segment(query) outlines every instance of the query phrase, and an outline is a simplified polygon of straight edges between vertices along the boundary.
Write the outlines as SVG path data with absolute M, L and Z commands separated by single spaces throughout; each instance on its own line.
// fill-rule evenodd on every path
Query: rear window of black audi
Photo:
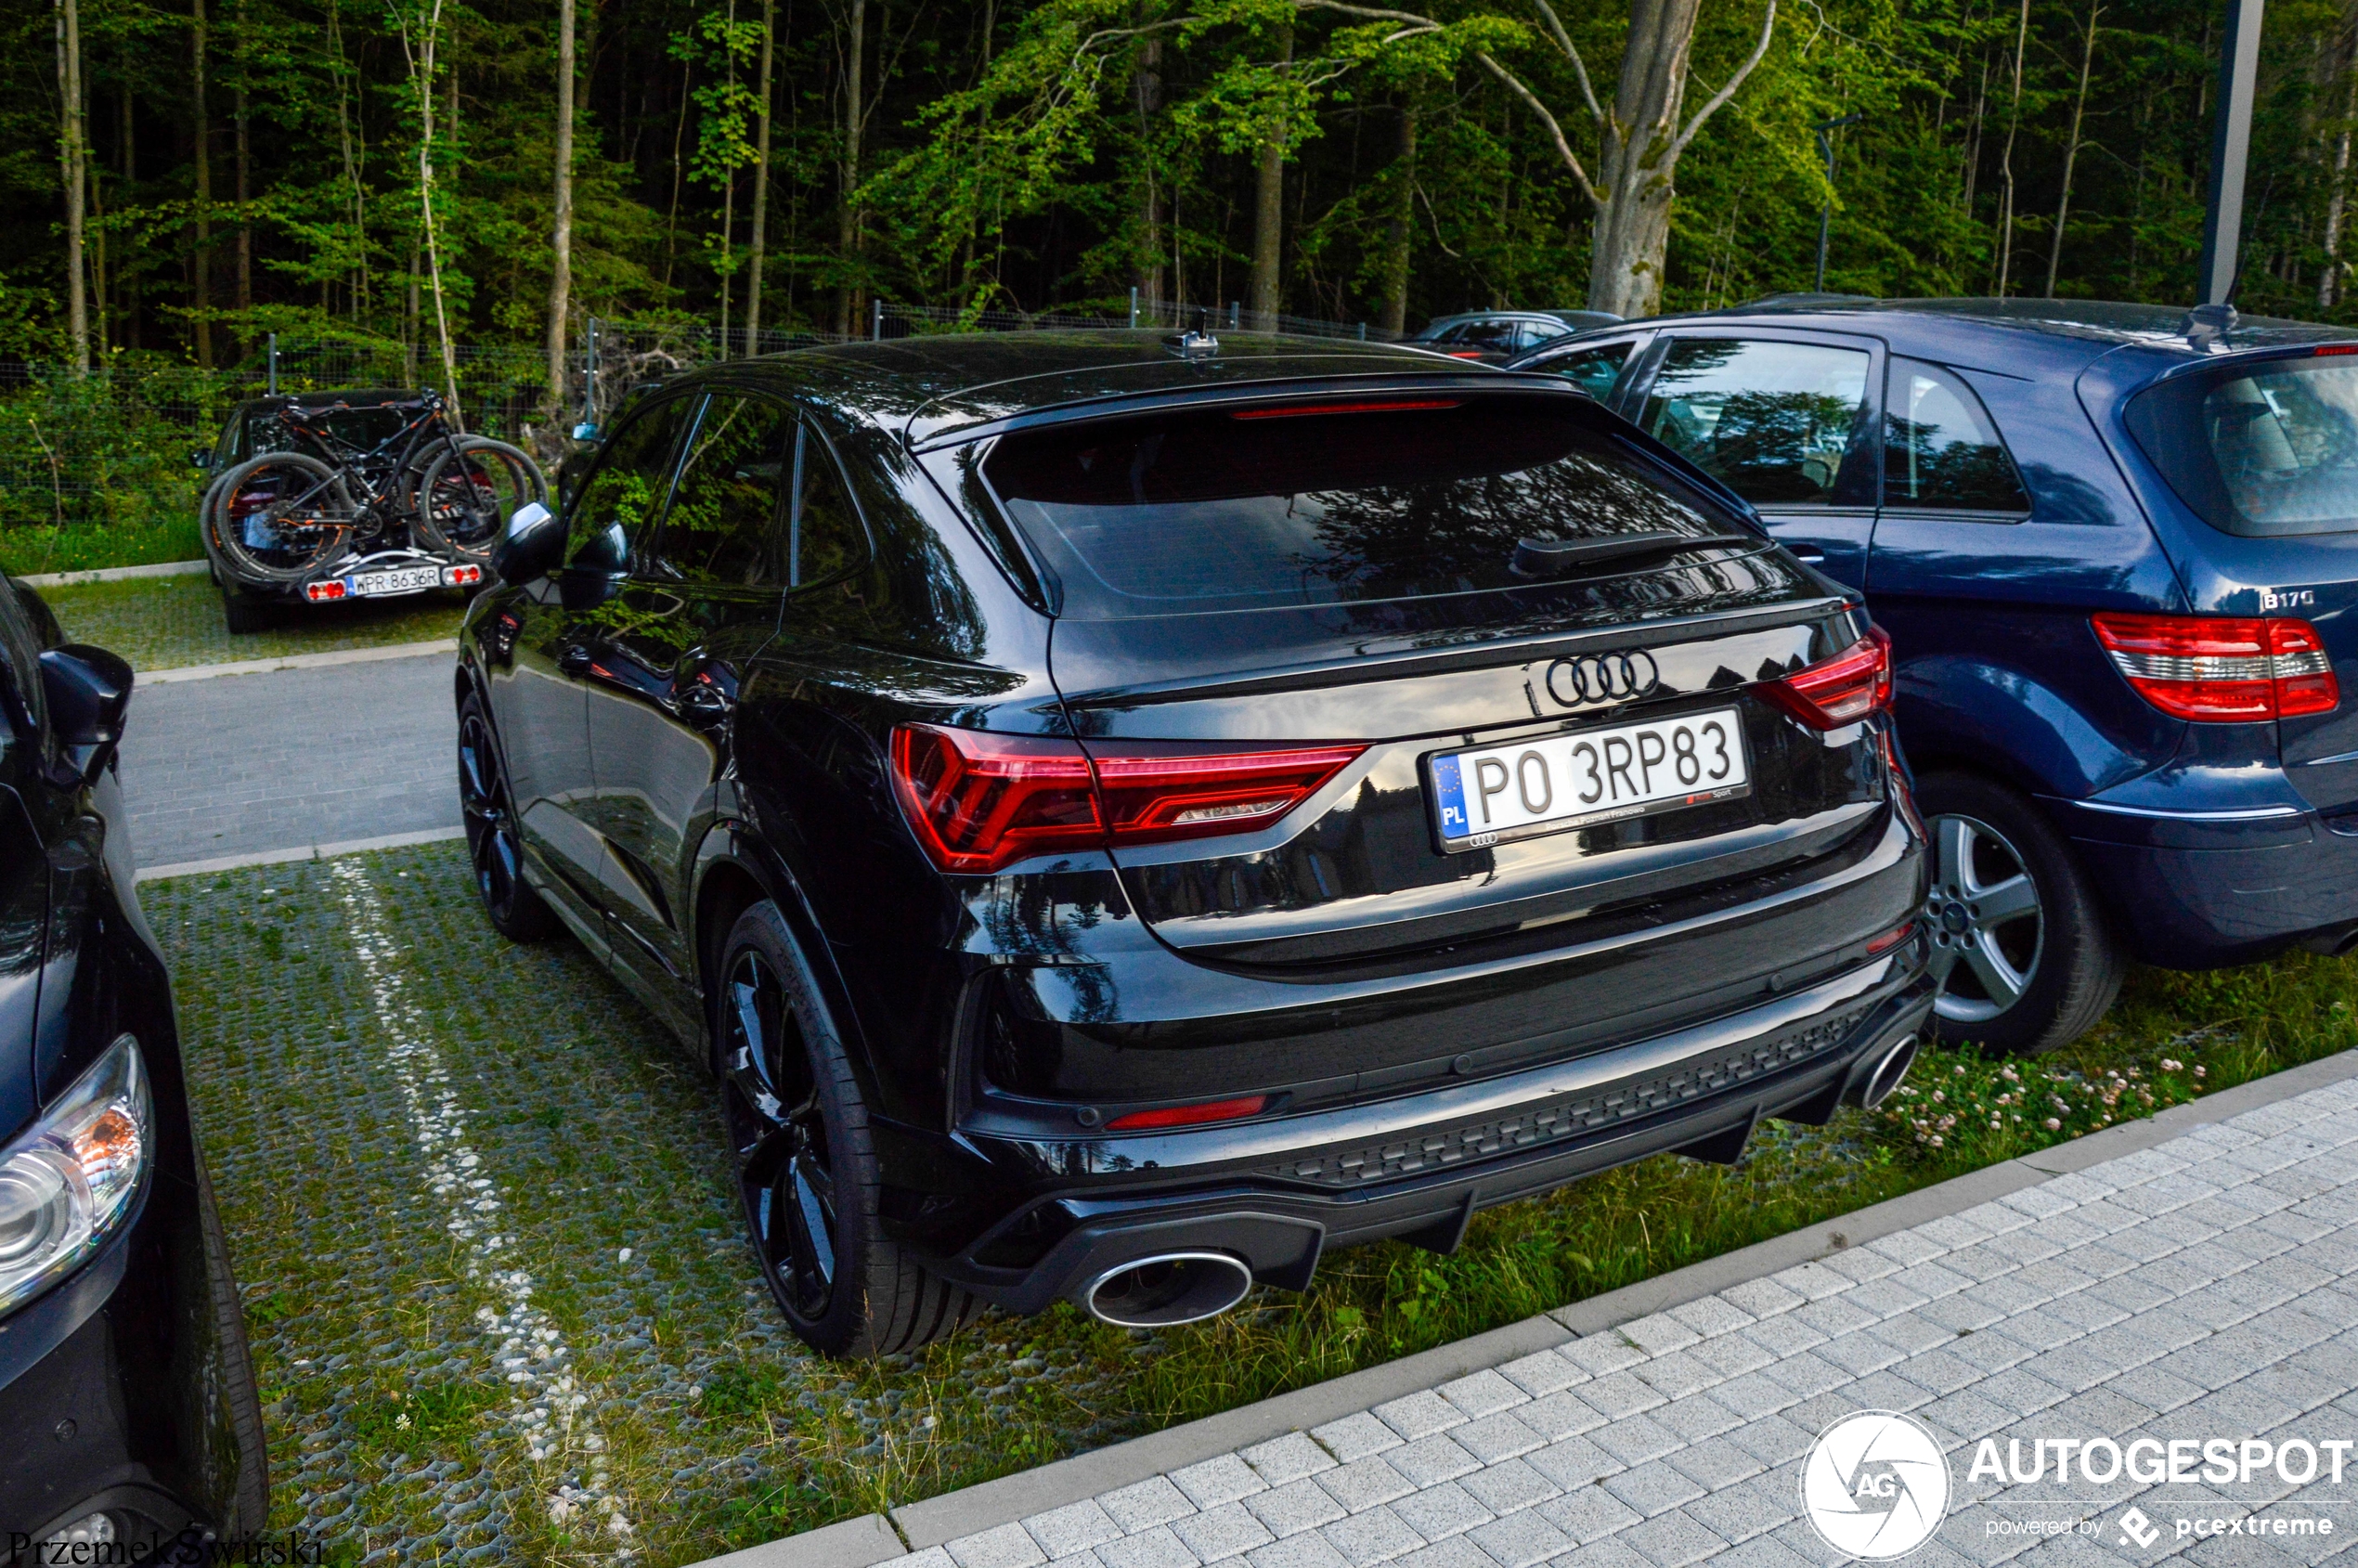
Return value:
M 2124 413 L 2131 433 L 2180 498 L 2208 524 L 2233 536 L 2272 537 L 2358 531 L 2358 348 L 2337 348 L 2319 355 L 2261 361 L 2210 373 L 2174 378 L 2132 397 Z
M 1432 596 L 1525 585 L 1509 568 L 1517 544 L 1664 531 L 1722 535 L 1739 530 L 1733 517 L 1705 512 L 1706 502 L 1665 484 L 1642 460 L 1550 399 L 1472 395 L 1458 399 L 1339 397 L 1330 403 L 1211 409 L 1017 434 L 1003 438 L 983 469 L 996 497 L 1061 583 L 1064 615 L 1096 619 Z

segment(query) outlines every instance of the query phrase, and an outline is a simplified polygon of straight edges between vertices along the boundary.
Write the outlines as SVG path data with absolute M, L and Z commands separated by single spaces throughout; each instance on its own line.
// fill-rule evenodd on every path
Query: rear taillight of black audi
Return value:
M 890 745 L 894 786 L 921 845 L 937 867 L 955 873 L 991 873 L 1036 853 L 1187 839 L 1253 831 L 1284 816 L 1364 752 L 1362 745 L 1250 751 L 1170 749 L 1166 744 L 1127 746 L 1099 742 L 1087 750 L 1066 739 L 1005 735 L 922 724 L 895 729 Z
M 1890 637 L 1880 628 L 1870 628 L 1866 635 L 1846 649 L 1783 678 L 1760 683 L 1756 689 L 1763 698 L 1809 727 L 1827 732 L 1862 720 L 1888 708 L 1892 688 Z

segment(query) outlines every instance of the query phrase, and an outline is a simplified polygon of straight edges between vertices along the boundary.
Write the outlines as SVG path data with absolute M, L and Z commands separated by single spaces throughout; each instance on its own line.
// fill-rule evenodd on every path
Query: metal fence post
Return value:
M 872 324 L 871 342 L 881 342 L 884 315 L 884 302 L 879 298 L 872 299 Z
M 1134 330 L 1137 329 L 1139 318 L 1139 289 L 1134 284 L 1129 291 L 1129 329 Z
M 267 393 L 275 396 L 279 390 L 279 367 L 278 334 L 274 331 L 268 334 L 267 359 Z
M 1232 299 L 1230 307 L 1228 326 L 1232 330 L 1240 329 L 1240 302 Z
M 1367 338 L 1367 324 L 1364 321 L 1357 323 L 1356 334 L 1358 341 L 1365 342 Z
M 601 325 L 599 318 L 591 317 L 587 320 L 585 341 L 585 379 L 582 423 L 594 424 L 596 417 L 596 407 L 600 330 Z

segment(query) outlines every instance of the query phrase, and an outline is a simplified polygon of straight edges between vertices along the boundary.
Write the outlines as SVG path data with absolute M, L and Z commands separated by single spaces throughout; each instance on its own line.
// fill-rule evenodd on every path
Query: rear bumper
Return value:
M 2358 924 L 2358 835 L 2339 832 L 2317 812 L 2288 810 L 2271 814 L 2096 810 L 2081 801 L 2045 801 L 2065 829 L 2108 903 L 2126 926 L 2137 955 L 2145 962 L 2177 968 L 2205 968 L 2263 957 L 2302 939 Z
M 1472 1212 L 1550 1190 L 1578 1177 L 1665 1151 L 1686 1149 L 1729 1159 L 1762 1116 L 1820 1121 L 1896 1045 L 1914 1036 L 1930 1013 L 1934 990 L 1924 970 L 1920 937 L 1897 951 L 1806 990 L 1698 1026 L 1494 1079 L 1367 1105 L 1189 1134 L 1104 1140 L 1076 1161 L 1104 1168 L 1108 1144 L 1117 1144 L 1131 1174 L 1040 1193 L 968 1249 L 928 1261 L 936 1272 L 1015 1312 L 1037 1312 L 1113 1268 L 1171 1251 L 1218 1251 L 1246 1261 L 1260 1282 L 1303 1289 L 1326 1249 L 1399 1236 L 1445 1251 L 1454 1247 Z M 1018 1235 L 1040 1238 L 1038 1260 L 1018 1267 L 985 1263 Z M 1177 1180 L 1135 1175 L 1198 1167 Z

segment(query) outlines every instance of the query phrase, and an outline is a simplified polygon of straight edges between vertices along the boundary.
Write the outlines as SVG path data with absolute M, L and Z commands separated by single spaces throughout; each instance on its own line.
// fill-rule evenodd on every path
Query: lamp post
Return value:
M 2199 305 L 2227 304 L 2238 271 L 2238 246 L 2264 0 L 2227 0 L 2220 66 L 2218 110 L 2198 280 Z
M 1829 187 L 1829 198 L 1821 207 L 1820 225 L 1817 246 L 1814 292 L 1824 292 L 1831 215 L 1831 188 L 1834 174 L 1834 152 L 1829 133 L 1833 129 L 1859 123 L 1865 118 L 1862 112 L 1855 112 L 1814 123 L 1812 128 L 1816 135 Z

